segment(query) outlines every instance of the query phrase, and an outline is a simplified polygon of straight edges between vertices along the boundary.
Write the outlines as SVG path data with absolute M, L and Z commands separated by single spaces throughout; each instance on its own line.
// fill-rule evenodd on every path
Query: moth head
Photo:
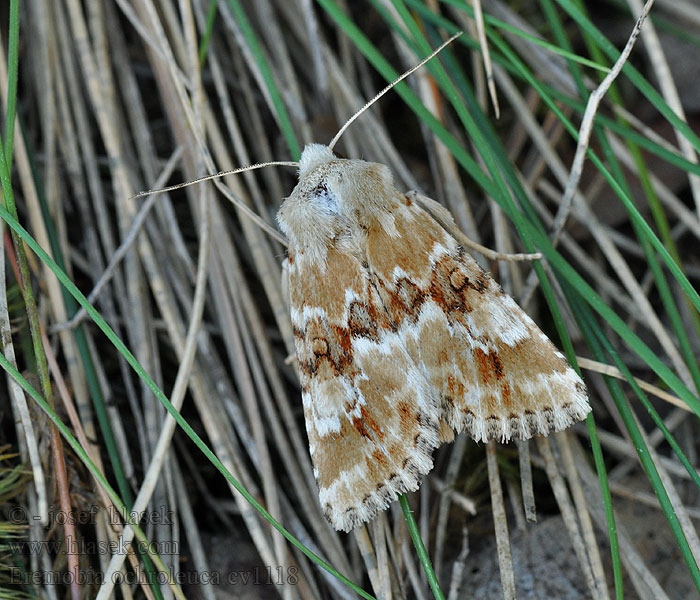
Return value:
M 391 211 L 397 192 L 393 185 L 391 173 L 385 165 L 358 160 L 338 159 L 328 147 L 320 144 L 310 144 L 305 147 L 299 165 L 299 181 L 289 197 L 285 199 L 277 215 L 280 228 L 288 238 L 292 249 L 302 252 L 315 260 L 325 260 L 326 249 L 335 243 L 351 244 L 356 238 L 357 244 L 368 229 L 377 226 L 393 229 L 393 217 Z

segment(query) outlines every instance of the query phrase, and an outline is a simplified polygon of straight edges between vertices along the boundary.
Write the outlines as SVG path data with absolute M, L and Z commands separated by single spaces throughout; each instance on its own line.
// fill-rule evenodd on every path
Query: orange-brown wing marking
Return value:
M 584 418 L 590 410 L 583 383 L 561 354 L 528 316 L 477 264 L 455 239 L 424 211 L 408 199 L 397 200 L 394 216 L 395 231 L 392 235 L 379 226 L 369 232 L 367 263 L 376 288 L 386 306 L 394 327 L 416 363 L 423 366 L 426 376 L 441 397 L 443 421 L 457 432 L 466 431 L 477 440 L 523 438 L 558 430 Z
M 307 432 L 321 504 L 328 519 L 337 529 L 347 530 L 370 519 L 405 491 L 417 489 L 421 476 L 432 468 L 432 451 L 438 444 L 440 406 L 438 396 L 405 348 L 401 339 L 396 333 L 362 262 L 352 255 L 330 248 L 325 269 L 313 264 L 305 264 L 303 274 L 297 270 L 298 261 L 290 261 L 289 286 Z

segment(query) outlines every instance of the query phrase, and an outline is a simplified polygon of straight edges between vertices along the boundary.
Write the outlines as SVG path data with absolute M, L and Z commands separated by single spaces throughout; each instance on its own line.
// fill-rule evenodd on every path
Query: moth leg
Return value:
M 481 245 L 467 237 L 457 226 L 452 216 L 447 209 L 433 199 L 412 191 L 407 194 L 411 200 L 415 202 L 420 206 L 461 244 L 481 254 L 490 260 L 501 260 L 513 262 L 539 260 L 543 257 L 541 253 L 532 253 L 534 254 L 520 253 L 513 254 L 505 253 L 500 253 Z

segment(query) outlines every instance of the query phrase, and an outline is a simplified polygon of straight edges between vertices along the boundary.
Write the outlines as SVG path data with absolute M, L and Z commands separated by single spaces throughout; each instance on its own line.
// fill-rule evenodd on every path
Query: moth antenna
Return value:
M 129 198 L 134 199 L 150 195 L 162 193 L 171 191 L 206 181 L 212 180 L 226 176 L 270 166 L 284 166 L 297 167 L 300 165 L 296 162 L 286 161 L 270 161 L 272 162 L 259 163 L 235 169 L 220 172 L 163 188 L 143 191 Z
M 428 56 L 422 60 L 416 65 L 404 73 L 378 93 L 353 115 L 346 121 L 328 145 L 329 149 L 333 149 L 341 136 L 347 129 L 359 116 L 379 99 L 404 79 L 420 68 L 434 57 L 464 32 L 459 31 L 448 39 Z
M 281 235 L 258 215 L 246 205 L 236 200 L 221 183 L 215 180 L 225 176 L 270 166 L 285 166 L 298 167 L 298 162 L 282 161 L 272 161 L 270 162 L 260 163 L 221 172 L 163 188 L 151 190 L 143 191 L 131 197 L 133 199 L 174 190 L 205 181 L 212 180 L 222 193 L 241 211 L 264 231 L 273 238 L 285 246 L 287 245 L 285 238 Z

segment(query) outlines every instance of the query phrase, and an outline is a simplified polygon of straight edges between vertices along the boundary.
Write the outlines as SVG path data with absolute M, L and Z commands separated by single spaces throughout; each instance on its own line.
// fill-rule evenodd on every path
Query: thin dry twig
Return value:
M 644 23 L 653 5 L 655 0 L 647 0 L 623 50 L 610 71 L 596 89 L 590 94 L 579 130 L 577 146 L 570 173 L 552 229 L 552 244 L 556 246 L 571 208 L 574 196 L 579 184 L 595 118 L 601 101 L 627 62 Z

